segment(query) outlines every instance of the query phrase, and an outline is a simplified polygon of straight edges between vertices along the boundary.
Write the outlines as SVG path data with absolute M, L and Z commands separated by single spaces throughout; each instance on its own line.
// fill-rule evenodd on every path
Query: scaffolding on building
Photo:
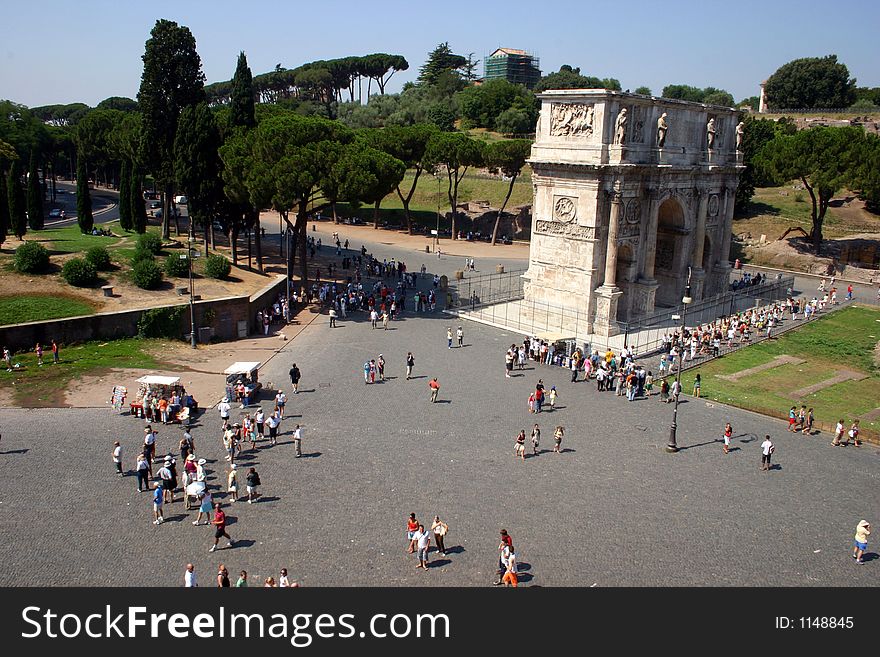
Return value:
M 498 48 L 492 54 L 484 56 L 484 80 L 505 79 L 509 82 L 523 85 L 530 89 L 534 88 L 542 77 L 539 65 L 539 59 L 536 55 L 522 50 L 507 48 Z

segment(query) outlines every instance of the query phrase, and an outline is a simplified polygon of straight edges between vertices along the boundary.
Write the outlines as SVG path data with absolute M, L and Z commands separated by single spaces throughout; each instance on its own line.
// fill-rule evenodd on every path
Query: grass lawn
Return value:
M 113 260 L 119 262 L 125 261 L 126 257 L 134 252 L 137 237 L 137 233 L 126 233 L 120 229 L 118 223 L 104 224 L 96 224 L 96 228 L 110 227 L 119 237 L 96 236 L 82 234 L 77 225 L 61 228 L 29 232 L 25 238 L 29 241 L 36 241 L 42 243 L 52 254 L 83 253 L 93 246 L 106 246 Z M 157 226 L 148 226 L 148 232 L 158 233 L 161 228 Z
M 61 296 L 32 295 L 28 296 L 10 296 L 0 297 L 0 325 L 4 325 L 93 314 L 95 311 L 91 305 L 80 300 Z
M 812 407 L 819 428 L 830 431 L 839 418 L 848 423 L 880 406 L 880 366 L 875 361 L 875 348 L 880 340 L 880 309 L 851 306 L 783 335 L 777 339 L 751 346 L 686 372 L 682 376 L 683 391 L 692 392 L 694 376 L 700 372 L 702 397 L 786 419 L 791 405 Z M 832 378 L 842 368 L 868 374 L 866 379 L 836 384 L 802 398 L 791 395 L 793 391 Z M 771 361 L 775 357 L 783 354 L 804 359 L 802 364 L 787 364 L 733 381 L 722 379 L 717 376 L 731 374 Z M 863 420 L 861 424 L 865 433 L 877 437 L 880 433 L 880 419 Z
M 51 349 L 44 346 L 44 365 L 39 368 L 35 353 L 19 354 L 13 357 L 13 362 L 21 364 L 22 370 L 11 372 L 0 370 L 5 386 L 12 389 L 15 401 L 25 407 L 47 407 L 60 406 L 63 402 L 64 392 L 71 381 L 87 375 L 96 375 L 111 368 L 133 368 L 156 369 L 161 364 L 149 351 L 160 341 L 129 338 L 102 342 L 96 341 L 68 347 L 61 345 L 59 365 L 53 365 Z

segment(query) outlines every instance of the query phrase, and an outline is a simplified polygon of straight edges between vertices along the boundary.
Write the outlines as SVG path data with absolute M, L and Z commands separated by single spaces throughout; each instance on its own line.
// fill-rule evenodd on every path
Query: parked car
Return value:
M 61 209 L 57 208 L 53 208 L 49 213 L 49 218 L 58 219 L 63 219 L 65 216 L 65 211 Z
M 185 205 L 189 202 L 188 201 L 187 197 L 184 195 L 179 195 L 174 197 L 174 202 L 179 205 Z
M 162 208 L 161 207 L 161 202 L 157 201 L 154 201 L 150 203 L 150 209 Z

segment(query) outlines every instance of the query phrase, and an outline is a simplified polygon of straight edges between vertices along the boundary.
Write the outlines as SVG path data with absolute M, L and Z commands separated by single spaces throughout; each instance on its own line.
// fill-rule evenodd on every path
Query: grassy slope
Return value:
M 38 296 L 14 296 L 0 297 L 0 325 L 4 325 L 93 314 L 95 312 L 91 305 L 80 300 L 55 296 Z
M 814 408 L 817 421 L 826 429 L 840 418 L 849 421 L 880 406 L 880 368 L 874 362 L 874 349 L 880 338 L 880 310 L 855 306 L 844 309 L 795 331 L 787 333 L 778 339 L 752 346 L 684 373 L 682 377 L 683 391 L 691 392 L 695 373 L 701 373 L 703 397 L 761 412 L 772 416 L 786 418 L 790 406 L 804 404 Z M 819 391 L 803 399 L 793 396 L 790 392 L 833 377 L 842 368 L 869 374 L 867 379 L 841 383 Z M 803 358 L 805 362 L 799 365 L 787 364 L 732 382 L 721 379 L 716 375 L 730 374 L 765 363 L 782 354 Z M 880 420 L 862 422 L 864 429 L 876 435 L 880 432 Z

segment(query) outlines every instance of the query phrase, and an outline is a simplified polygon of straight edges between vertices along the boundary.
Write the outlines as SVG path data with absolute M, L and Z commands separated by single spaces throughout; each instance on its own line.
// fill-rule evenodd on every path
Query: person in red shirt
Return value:
M 433 377 L 429 383 L 429 387 L 431 391 L 431 401 L 432 403 L 436 402 L 440 386 L 438 381 L 436 377 Z
M 226 523 L 225 513 L 222 511 L 221 504 L 217 503 L 215 506 L 215 512 L 212 524 L 215 528 L 215 534 L 214 543 L 209 551 L 213 552 L 217 550 L 217 546 L 221 537 L 226 537 L 228 541 L 227 547 L 233 547 L 233 541 L 226 531 L 225 529 Z
M 415 513 L 411 513 L 407 522 L 407 536 L 408 544 L 407 553 L 412 554 L 415 550 L 415 546 L 416 542 L 414 538 L 415 533 L 418 531 L 419 525 Z

